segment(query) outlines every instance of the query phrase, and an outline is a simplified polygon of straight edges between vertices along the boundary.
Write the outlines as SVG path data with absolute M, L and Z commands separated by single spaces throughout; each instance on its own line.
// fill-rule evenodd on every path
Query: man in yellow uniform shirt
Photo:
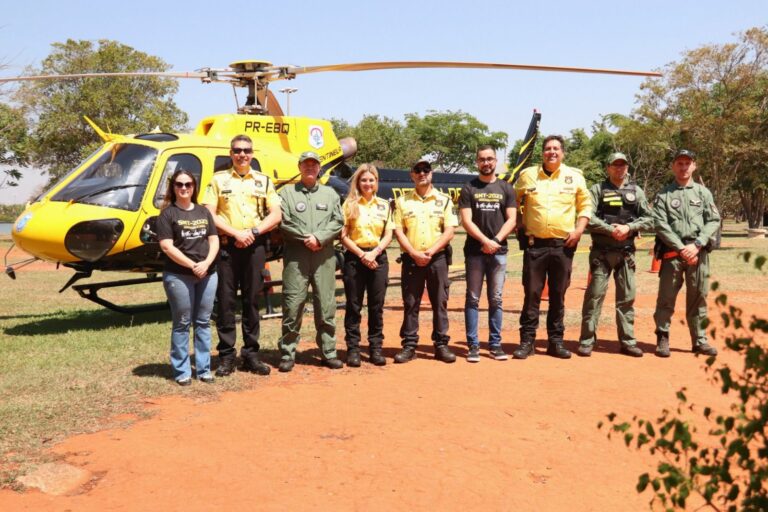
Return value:
M 573 255 L 591 216 L 591 200 L 582 171 L 563 165 L 564 151 L 564 139 L 557 135 L 550 135 L 543 140 L 543 164 L 523 170 L 515 185 L 517 200 L 522 209 L 522 227 L 517 236 L 522 236 L 521 245 L 524 249 L 523 275 L 524 303 L 520 318 L 521 346 L 512 353 L 515 358 L 524 359 L 535 354 L 534 345 L 538 326 L 541 295 L 546 281 L 549 287 L 549 308 L 547 316 L 548 354 L 563 359 L 571 358 L 571 354 L 563 345 L 564 322 L 564 296 L 570 283 Z
M 404 363 L 414 359 L 419 338 L 418 333 L 419 325 L 418 318 L 421 300 L 425 285 L 433 310 L 433 321 L 432 340 L 435 345 L 435 358 L 450 364 L 457 358 L 449 347 L 447 303 L 450 282 L 448 278 L 450 243 L 458 222 L 451 198 L 432 187 L 432 169 L 429 161 L 421 160 L 412 166 L 410 174 L 416 189 L 399 197 L 396 202 L 394 220 L 396 237 L 403 251 L 401 286 L 404 305 L 404 318 L 400 332 L 403 348 L 394 357 L 395 363 Z
M 216 324 L 219 340 L 217 347 L 220 362 L 216 376 L 225 376 L 234 372 L 236 356 L 236 323 L 235 312 L 237 292 L 239 287 L 242 295 L 242 332 L 244 345 L 241 351 L 243 369 L 262 375 L 269 375 L 270 367 L 258 359 L 260 326 L 258 307 L 258 297 L 263 287 L 263 270 L 265 266 L 265 252 L 266 234 L 281 222 L 280 199 L 269 177 L 250 168 L 254 148 L 251 139 L 245 135 L 237 135 L 230 142 L 230 155 L 233 165 L 230 169 L 215 173 L 205 192 L 202 202 L 212 213 L 220 238 L 220 250 L 218 263 L 219 281 L 217 292 L 218 306 Z

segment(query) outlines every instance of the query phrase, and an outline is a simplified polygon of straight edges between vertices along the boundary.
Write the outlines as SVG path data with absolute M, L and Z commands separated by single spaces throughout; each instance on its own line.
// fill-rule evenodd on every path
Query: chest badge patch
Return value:
M 380 211 L 384 211 L 386 207 L 386 206 L 382 204 L 378 204 L 377 207 L 378 210 Z
M 327 211 L 328 209 L 328 205 L 323 203 L 319 203 L 316 205 L 316 209 L 318 210 Z
M 443 201 L 441 200 L 436 200 L 435 202 L 435 206 L 438 207 L 442 207 L 443 205 Z
M 295 210 L 300 213 L 305 211 L 307 207 L 306 203 L 302 202 L 298 202 L 295 207 Z
M 629 192 L 627 192 L 625 197 L 628 202 L 633 202 L 636 200 L 636 196 L 635 193 Z
M 572 184 L 573 182 L 573 177 L 571 176 L 566 176 L 564 179 L 565 184 Z
M 681 205 L 681 201 L 678 199 L 676 198 L 671 200 L 670 205 L 673 208 L 678 209 Z

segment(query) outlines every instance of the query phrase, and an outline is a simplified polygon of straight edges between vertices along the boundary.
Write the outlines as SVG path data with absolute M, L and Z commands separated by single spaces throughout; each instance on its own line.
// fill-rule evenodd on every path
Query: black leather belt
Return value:
M 564 246 L 565 239 L 557 238 L 534 238 L 532 246 L 530 243 L 530 237 L 529 239 L 529 247 L 539 248 L 542 247 L 560 247 Z

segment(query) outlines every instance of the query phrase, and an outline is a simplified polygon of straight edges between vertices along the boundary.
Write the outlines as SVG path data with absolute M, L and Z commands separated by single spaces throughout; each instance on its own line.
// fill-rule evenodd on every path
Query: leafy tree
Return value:
M 678 405 L 675 411 L 664 410 L 656 420 L 633 417 L 631 421 L 622 421 L 614 412 L 608 415 L 610 426 L 608 436 L 621 435 L 627 446 L 648 451 L 659 459 L 655 474 L 644 473 L 638 477 L 637 492 L 644 492 L 650 486 L 654 494 L 650 504 L 659 501 L 667 510 L 684 509 L 691 495 L 698 495 L 714 510 L 768 511 L 768 439 L 766 429 L 768 418 L 768 348 L 764 342 L 768 333 L 768 319 L 755 316 L 747 319 L 740 308 L 730 304 L 726 295 L 721 293 L 715 299 L 724 327 L 728 330 L 724 337 L 726 348 L 742 357 L 743 369 L 732 368 L 726 363 L 716 365 L 716 357 L 707 358 L 705 367 L 710 379 L 720 387 L 722 393 L 734 399 L 729 412 L 715 415 L 710 407 L 699 408 L 688 403 L 684 388 L 677 392 Z M 699 413 L 710 426 L 705 435 L 689 420 L 692 413 Z M 754 266 L 762 272 L 767 260 L 763 255 L 754 259 Z M 709 324 L 711 336 L 717 336 L 717 328 Z M 743 255 L 746 262 L 752 258 L 748 253 Z M 718 289 L 718 283 L 712 284 L 713 291 Z
M 16 97 L 34 122 L 32 159 L 34 164 L 47 167 L 52 181 L 76 165 L 100 144 L 98 137 L 82 118 L 86 115 L 107 129 L 117 133 L 141 133 L 157 128 L 170 131 L 182 129 L 187 123 L 187 115 L 179 109 L 172 99 L 179 86 L 175 80 L 156 77 L 116 78 L 103 77 L 60 80 L 44 80 L 24 83 L 18 90 Z M 164 61 L 115 41 L 103 40 L 96 42 L 70 39 L 63 43 L 53 43 L 52 51 L 39 68 L 28 70 L 32 74 L 62 74 L 112 72 L 164 71 L 170 67 Z
M 463 169 L 473 169 L 477 147 L 484 144 L 488 144 L 498 149 L 507 145 L 507 134 L 503 132 L 489 132 L 488 126 L 482 123 L 470 114 L 459 111 L 449 111 L 445 112 L 429 111 L 423 118 L 415 114 L 406 114 L 407 128 L 413 131 L 425 152 L 431 156 L 436 167 L 446 172 L 456 172 Z
M 420 142 L 416 139 L 416 134 L 401 123 L 393 119 L 376 115 L 365 115 L 356 126 L 350 126 L 346 121 L 333 119 L 332 123 L 337 137 L 353 136 L 358 144 L 358 152 L 352 162 L 357 165 L 367 162 L 371 162 L 380 167 L 393 168 L 407 168 L 422 155 Z
M 678 124 L 681 131 L 678 142 L 698 152 L 701 176 L 712 191 L 718 204 L 724 212 L 733 211 L 738 203 L 747 214 L 750 227 L 759 227 L 762 221 L 768 177 L 764 163 L 768 158 L 768 28 L 753 28 L 739 35 L 739 42 L 717 45 L 708 45 L 686 52 L 681 60 L 667 65 L 661 79 L 649 79 L 643 84 L 636 113 L 640 118 L 651 119 L 658 125 L 670 122 Z
M 28 130 L 26 121 L 20 110 L 0 103 L 0 164 L 3 168 L 0 178 L 0 189 L 17 186 L 22 176 L 20 168 L 28 165 L 29 161 L 28 157 L 29 151 Z

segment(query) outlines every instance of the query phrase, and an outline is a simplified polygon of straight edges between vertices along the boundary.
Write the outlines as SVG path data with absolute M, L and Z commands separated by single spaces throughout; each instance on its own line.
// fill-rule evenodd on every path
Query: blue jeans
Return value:
M 170 358 L 175 380 L 190 378 L 192 374 L 189 355 L 189 327 L 194 326 L 194 342 L 195 362 L 198 378 L 210 372 L 211 337 L 210 320 L 219 277 L 215 273 L 200 280 L 193 275 L 177 274 L 165 272 L 163 276 L 163 283 L 172 312 L 172 324 Z
M 506 274 L 506 254 L 497 255 L 483 254 L 479 255 L 469 255 L 465 257 L 466 278 L 465 323 L 467 342 L 470 346 L 479 344 L 478 334 L 479 301 L 484 279 L 487 279 L 487 295 L 489 307 L 489 345 L 493 347 L 501 345 L 502 315 L 502 304 L 503 290 Z

